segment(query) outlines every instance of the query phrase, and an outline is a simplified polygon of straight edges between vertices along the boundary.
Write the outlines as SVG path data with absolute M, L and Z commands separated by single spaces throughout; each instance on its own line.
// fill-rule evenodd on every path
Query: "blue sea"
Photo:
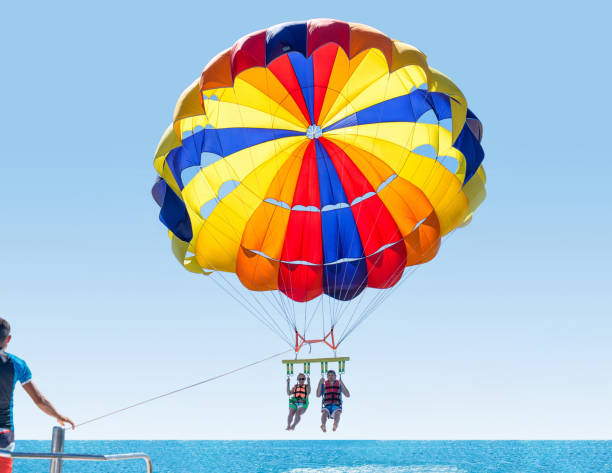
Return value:
M 65 451 L 73 453 L 90 453 L 103 454 L 137 452 L 148 453 L 152 459 L 155 473 L 189 473 L 204 472 L 229 473 L 469 473 L 612 473 L 612 441 L 67 441 Z M 136 473 L 145 471 L 144 461 L 139 460 L 122 462 L 87 463 L 81 462 L 65 462 L 63 472 L 80 472 Z M 38 473 L 48 471 L 48 461 L 16 459 L 14 471 L 18 473 Z M 17 451 L 50 451 L 50 441 L 17 441 Z

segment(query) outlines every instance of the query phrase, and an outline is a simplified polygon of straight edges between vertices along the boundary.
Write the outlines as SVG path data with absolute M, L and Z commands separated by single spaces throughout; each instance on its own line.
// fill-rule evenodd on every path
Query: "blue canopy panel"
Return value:
M 439 121 L 451 117 L 450 99 L 446 94 L 438 92 L 428 92 L 422 89 L 418 89 L 408 94 L 384 101 L 366 108 L 348 116 L 326 127 L 323 132 L 331 131 L 341 128 L 359 125 L 388 122 L 417 122 L 419 118 L 425 113 L 431 110 L 436 114 Z
M 201 162 L 201 155 L 205 134 L 201 132 L 199 132 L 182 139 L 182 146 L 173 149 L 169 152 L 165 162 L 170 168 L 175 179 L 180 189 L 184 188 L 181 174 L 184 169 L 194 166 L 199 166 Z
M 466 175 L 463 185 L 465 186 L 476 172 L 484 159 L 484 151 L 480 143 L 472 131 L 466 121 L 462 130 L 453 146 L 457 149 L 462 152 L 466 160 Z M 476 116 L 468 109 L 468 117 L 477 120 Z
M 367 266 L 359 232 L 349 203 L 336 170 L 325 148 L 316 139 L 317 166 L 321 207 L 322 240 L 323 252 L 323 289 L 324 293 L 336 299 L 343 300 L 349 300 L 355 298 L 367 286 Z
M 155 200 L 161 208 L 159 216 L 160 221 L 177 237 L 183 241 L 188 242 L 192 240 L 193 236 L 191 222 L 184 203 L 167 184 L 161 177 L 153 186 L 152 193 Z
M 278 57 L 292 51 L 300 53 L 304 58 L 307 54 L 307 22 L 290 22 L 277 25 L 266 30 L 266 65 Z
M 312 56 L 306 58 L 302 55 L 295 52 L 288 53 L 288 56 L 301 89 L 303 97 L 307 107 L 311 124 L 315 124 L 314 115 L 314 77 L 313 60 Z
M 198 166 L 201 162 L 201 153 L 206 152 L 225 157 L 249 147 L 280 138 L 303 135 L 304 133 L 291 130 L 256 128 L 230 128 L 216 129 L 211 127 L 199 131 L 182 140 L 183 145 L 170 151 L 166 160 L 180 189 L 184 188 L 181 176 L 182 171 L 191 166 Z

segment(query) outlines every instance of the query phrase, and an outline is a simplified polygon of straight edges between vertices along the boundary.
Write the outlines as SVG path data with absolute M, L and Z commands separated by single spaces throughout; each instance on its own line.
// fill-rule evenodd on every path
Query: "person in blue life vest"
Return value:
M 75 426 L 71 419 L 59 413 L 55 408 L 43 395 L 32 381 L 32 375 L 25 361 L 5 351 L 11 339 L 10 324 L 0 317 L 0 450 L 12 451 L 14 447 L 13 396 L 16 383 L 19 382 L 37 406 L 45 413 L 53 417 L 63 426 L 68 422 L 74 430 Z M 12 473 L 12 458 L 9 454 L 0 452 L 0 473 Z
M 326 424 L 328 419 L 333 418 L 333 431 L 337 430 L 342 410 L 342 400 L 343 396 L 350 397 L 350 393 L 341 379 L 337 381 L 335 371 L 330 369 L 327 373 L 327 381 L 321 378 L 318 385 L 316 395 L 318 397 L 322 397 L 322 403 L 321 430 L 326 433 Z
M 311 390 L 310 380 L 309 376 L 306 384 L 306 376 L 301 372 L 297 377 L 298 383 L 296 384 L 290 390 L 290 380 L 288 376 L 287 381 L 287 395 L 289 395 L 289 411 L 286 430 L 294 430 L 296 425 L 300 422 L 301 417 L 308 407 L 309 402 L 308 400 Z

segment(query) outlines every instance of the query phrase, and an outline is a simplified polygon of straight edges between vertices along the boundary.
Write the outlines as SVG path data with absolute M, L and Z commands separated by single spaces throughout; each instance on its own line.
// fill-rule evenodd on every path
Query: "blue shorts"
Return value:
M 14 432 L 9 429 L 0 429 L 0 450 L 4 450 L 13 451 L 15 444 L 15 439 Z M 8 456 L 10 455 L 2 454 L 0 451 L 0 456 Z
M 322 412 L 327 414 L 329 418 L 333 418 L 335 412 L 342 412 L 342 405 L 331 404 L 330 405 L 322 407 Z

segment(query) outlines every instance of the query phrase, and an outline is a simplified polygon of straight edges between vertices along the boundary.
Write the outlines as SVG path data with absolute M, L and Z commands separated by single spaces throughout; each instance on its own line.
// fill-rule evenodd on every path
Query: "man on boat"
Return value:
M 59 413 L 37 388 L 32 381 L 32 375 L 26 363 L 19 358 L 5 351 L 11 339 L 9 322 L 0 318 L 0 473 L 10 473 L 12 469 L 12 457 L 1 450 L 13 451 L 14 447 L 14 431 L 12 406 L 15 385 L 19 381 L 24 389 L 29 395 L 37 406 L 45 413 L 55 418 L 62 426 L 68 422 L 74 429 L 74 423 L 68 418 Z
M 322 403 L 321 430 L 326 433 L 326 423 L 329 418 L 333 418 L 333 431 L 337 430 L 342 410 L 342 396 L 350 397 L 350 393 L 341 379 L 337 381 L 335 371 L 330 369 L 327 373 L 327 380 L 324 381 L 323 377 L 320 379 L 316 393 L 317 397 L 322 397 Z
M 288 376 L 287 381 L 287 393 L 290 397 L 289 402 L 289 412 L 286 430 L 294 430 L 296 425 L 300 422 L 302 414 L 305 412 L 308 407 L 308 397 L 311 391 L 310 379 L 309 376 L 307 382 L 305 385 L 306 377 L 303 373 L 299 373 L 297 379 L 299 382 L 290 389 L 290 380 Z

